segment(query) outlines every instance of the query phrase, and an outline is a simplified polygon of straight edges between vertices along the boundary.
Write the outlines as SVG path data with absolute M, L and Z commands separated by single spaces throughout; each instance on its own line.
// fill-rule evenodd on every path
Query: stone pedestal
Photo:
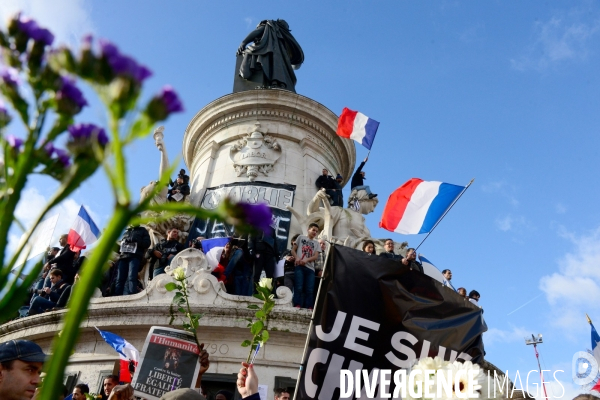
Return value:
M 273 184 L 286 184 L 295 186 L 293 206 L 296 210 L 304 210 L 317 191 L 315 182 L 324 167 L 333 175 L 342 174 L 345 184 L 351 177 L 355 160 L 354 142 L 336 136 L 337 116 L 323 105 L 309 98 L 285 90 L 269 89 L 265 90 L 250 90 L 224 96 L 210 103 L 197 113 L 186 129 L 183 144 L 184 159 L 190 171 L 192 187 L 191 204 L 200 204 L 207 188 L 238 182 L 265 182 Z M 244 168 L 237 165 L 243 152 L 262 159 L 252 171 L 252 175 L 248 175 L 249 165 Z M 292 220 L 290 235 L 303 231 L 296 220 Z M 263 136 L 263 144 L 257 148 L 252 139 L 260 140 L 257 131 Z M 278 149 L 273 150 L 274 141 Z

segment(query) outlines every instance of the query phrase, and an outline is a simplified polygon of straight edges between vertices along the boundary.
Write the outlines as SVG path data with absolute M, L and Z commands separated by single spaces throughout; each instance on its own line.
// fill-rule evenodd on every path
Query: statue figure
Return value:
M 262 70 L 263 76 L 262 87 L 284 89 L 295 92 L 296 77 L 294 71 L 300 67 L 304 60 L 304 55 L 300 46 L 290 32 L 289 26 L 285 20 L 279 19 L 277 20 L 264 20 L 260 22 L 255 30 L 248 34 L 239 47 L 236 54 L 242 57 L 238 72 L 239 76 L 246 80 L 251 80 L 252 76 Z M 234 92 L 244 90 L 237 88 L 234 83 Z M 254 43 L 246 47 L 250 42 Z
M 141 214 L 146 217 L 154 218 L 155 220 L 143 225 L 149 232 L 151 239 L 152 248 L 167 236 L 167 231 L 173 228 L 177 228 L 180 232 L 179 239 L 182 243 L 187 243 L 188 232 L 195 217 L 184 214 L 177 214 L 166 220 L 164 220 L 162 213 L 158 213 L 153 211 L 146 211 Z M 159 177 L 169 169 L 169 162 L 164 140 L 164 126 L 159 126 L 155 131 L 153 136 L 156 146 L 161 154 L 160 156 Z M 168 186 L 165 185 L 154 197 L 151 202 L 159 204 L 167 202 Z M 140 201 L 148 197 L 158 182 L 159 181 L 152 181 L 146 186 L 141 188 Z
M 378 197 L 370 197 L 364 189 L 356 190 L 352 190 L 348 200 L 348 208 L 366 215 L 373 212 L 378 203 Z

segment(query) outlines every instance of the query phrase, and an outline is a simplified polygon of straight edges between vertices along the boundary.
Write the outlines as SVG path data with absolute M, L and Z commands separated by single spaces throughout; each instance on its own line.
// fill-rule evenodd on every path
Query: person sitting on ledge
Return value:
M 33 315 L 42 313 L 55 307 L 63 292 L 68 287 L 67 283 L 63 281 L 62 277 L 63 277 L 62 271 L 58 269 L 52 269 L 49 274 L 52 285 L 51 288 L 46 288 L 40 289 L 40 295 L 33 300 L 30 306 L 29 315 Z M 47 295 L 48 298 L 42 296 Z
M 352 178 L 351 183 L 351 191 L 358 190 L 365 190 L 370 200 L 378 195 L 377 194 L 373 194 L 369 186 L 364 184 L 365 177 L 365 173 L 362 169 L 367 161 L 368 159 L 368 155 L 361 163 L 355 172 Z
M 411 270 L 416 270 L 424 274 L 424 270 L 420 262 L 416 261 L 416 252 L 414 248 L 409 248 L 407 251 L 406 257 L 404 257 L 401 261 L 402 264 L 410 267 Z
M 161 274 L 165 273 L 165 269 L 171 262 L 174 257 L 186 247 L 178 241 L 179 231 L 176 227 L 167 231 L 167 238 L 163 240 L 153 248 L 148 249 L 146 253 L 146 258 L 149 259 L 149 263 L 150 267 L 154 266 L 153 270 L 151 269 L 150 279 L 151 279 Z
M 184 169 L 181 169 L 175 183 L 174 181 L 170 183 L 172 187 L 168 191 L 167 201 L 176 201 L 180 202 L 184 200 L 191 192 L 189 184 L 189 176 L 186 175 Z
M 384 249 L 385 251 L 379 254 L 379 256 L 395 260 L 400 260 L 401 256 L 395 253 L 394 252 L 394 241 L 391 239 L 385 239 L 384 245 Z
M 461 295 L 462 297 L 467 298 L 467 293 L 465 288 L 463 287 L 461 287 L 457 289 L 457 293 Z

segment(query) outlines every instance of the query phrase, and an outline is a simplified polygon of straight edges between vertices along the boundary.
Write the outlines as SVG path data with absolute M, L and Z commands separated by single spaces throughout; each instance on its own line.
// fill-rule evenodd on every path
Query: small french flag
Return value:
M 430 232 L 439 220 L 454 201 L 465 189 L 465 187 L 445 183 L 412 178 L 391 194 L 385 207 L 379 226 L 387 230 L 403 234 L 420 234 Z
M 70 246 L 71 250 L 75 252 L 84 249 L 96 241 L 100 235 L 100 231 L 84 207 L 82 205 L 73 225 L 70 230 L 68 236 L 67 241 Z
M 113 333 L 107 331 L 103 331 L 95 327 L 98 331 L 103 339 L 119 354 L 120 360 L 120 367 L 119 380 L 122 382 L 132 382 L 132 374 L 130 370 L 130 365 L 132 362 L 135 368 L 139 362 L 140 358 L 139 352 L 133 345 L 123 338 Z
M 345 138 L 352 139 L 360 143 L 365 147 L 370 150 L 374 140 L 379 124 L 380 123 L 359 112 L 344 108 L 338 120 L 337 135 Z
M 231 240 L 231 238 L 227 237 L 221 238 L 204 239 L 201 243 L 202 249 L 205 254 L 208 264 L 211 268 L 211 271 L 215 269 L 219 264 L 220 259 L 225 247 Z

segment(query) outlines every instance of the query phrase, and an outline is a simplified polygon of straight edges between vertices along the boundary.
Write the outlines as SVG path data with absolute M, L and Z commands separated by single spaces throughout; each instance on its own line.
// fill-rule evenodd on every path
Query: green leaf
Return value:
M 186 312 L 184 308 L 182 307 L 180 307 L 179 306 L 178 311 L 185 314 Z
M 257 335 L 263 329 L 264 325 L 262 321 L 257 321 L 251 325 L 251 332 L 253 335 Z
M 168 291 L 172 291 L 176 289 L 177 287 L 177 286 L 174 282 L 170 282 L 165 285 L 165 289 Z
M 176 292 L 173 298 L 173 303 L 177 303 L 181 301 L 185 301 L 184 297 L 183 299 L 183 294 L 179 292 Z M 170 282 L 169 284 L 171 284 Z
M 264 299 L 261 294 L 253 294 L 253 298 L 254 297 L 262 301 L 264 301 Z
M 148 117 L 145 113 L 141 113 L 139 118 L 133 125 L 129 133 L 128 141 L 139 138 L 142 138 L 146 136 L 150 133 L 152 128 L 154 124 Z
M 254 304 L 250 304 L 249 306 L 248 304 L 248 309 L 257 310 L 261 308 L 258 305 Z
M 261 311 L 257 311 L 255 315 L 256 315 L 256 318 L 261 319 L 261 320 L 265 318 L 266 315 L 264 311 L 260 310 Z
M 262 342 L 265 343 L 268 341 L 270 336 L 268 331 L 267 330 L 263 330 L 261 335 L 262 337 Z
M 251 345 L 251 341 L 249 340 L 244 340 L 241 344 L 242 347 L 249 347 Z

